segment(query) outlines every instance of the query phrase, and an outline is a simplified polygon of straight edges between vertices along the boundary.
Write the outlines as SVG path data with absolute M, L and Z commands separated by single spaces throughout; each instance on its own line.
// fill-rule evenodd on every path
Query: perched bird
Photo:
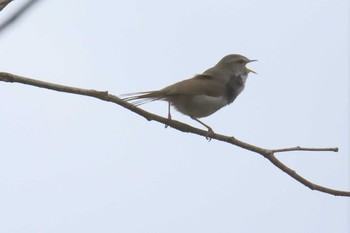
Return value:
M 123 99 L 137 106 L 146 103 L 158 100 L 163 100 L 168 102 L 168 119 L 171 120 L 170 105 L 180 112 L 190 117 L 204 126 L 208 129 L 208 138 L 213 132 L 212 128 L 198 119 L 209 116 L 223 107 L 232 103 L 236 98 L 244 89 L 247 77 L 250 72 L 257 73 L 246 67 L 246 64 L 257 60 L 250 60 L 242 55 L 234 54 L 224 56 L 216 65 L 200 74 L 193 77 L 176 83 L 159 90 L 133 93 L 123 95 Z

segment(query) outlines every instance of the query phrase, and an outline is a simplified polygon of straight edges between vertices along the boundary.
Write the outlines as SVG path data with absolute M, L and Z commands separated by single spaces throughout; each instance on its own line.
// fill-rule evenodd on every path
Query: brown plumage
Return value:
M 246 64 L 256 60 L 250 60 L 243 56 L 236 54 L 224 56 L 214 67 L 207 70 L 201 74 L 189 79 L 184 80 L 171 85 L 159 90 L 133 93 L 123 95 L 124 100 L 132 103 L 137 106 L 157 100 L 163 100 L 169 102 L 169 111 L 168 116 L 170 119 L 170 105 L 174 106 L 178 111 L 190 117 L 203 125 L 208 129 L 208 133 L 213 133 L 212 128 L 197 119 L 208 116 L 209 116 L 221 108 L 233 102 L 238 95 L 243 91 L 247 77 L 249 72 L 256 73 L 245 66 Z

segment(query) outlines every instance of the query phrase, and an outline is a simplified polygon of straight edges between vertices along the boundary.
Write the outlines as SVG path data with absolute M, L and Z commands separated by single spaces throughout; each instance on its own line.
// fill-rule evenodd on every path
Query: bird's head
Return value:
M 237 74 L 247 74 L 251 72 L 256 74 L 256 72 L 246 67 L 246 64 L 251 62 L 258 61 L 256 60 L 250 60 L 247 58 L 241 55 L 237 54 L 230 54 L 221 59 L 215 67 L 216 67 L 222 70 L 229 71 L 230 73 Z

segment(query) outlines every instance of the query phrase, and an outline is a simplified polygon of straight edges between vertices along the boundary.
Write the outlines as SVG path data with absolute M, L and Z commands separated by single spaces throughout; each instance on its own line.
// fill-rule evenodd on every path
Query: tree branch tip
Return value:
M 297 146 L 296 147 L 286 148 L 278 149 L 274 149 L 270 150 L 271 152 L 276 153 L 286 152 L 295 151 L 328 151 L 337 152 L 340 150 L 336 147 L 337 148 L 308 148 Z

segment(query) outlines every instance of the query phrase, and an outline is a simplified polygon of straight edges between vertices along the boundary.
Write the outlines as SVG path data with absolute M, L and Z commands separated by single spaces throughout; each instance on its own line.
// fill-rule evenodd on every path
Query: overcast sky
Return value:
M 157 89 L 202 72 L 215 64 L 226 54 L 237 53 L 259 61 L 248 66 L 259 74 L 250 74 L 246 84 L 246 88 L 233 104 L 202 120 L 213 128 L 215 132 L 233 136 L 248 143 L 267 148 L 279 148 L 296 146 L 315 147 L 339 147 L 339 152 L 291 152 L 278 155 L 280 160 L 310 181 L 330 188 L 350 191 L 349 58 L 349 0 L 246 1 L 218 0 L 184 1 L 101 1 L 71 1 L 41 1 L 0 35 L 0 70 L 50 82 L 109 92 L 116 95 L 131 92 Z M 245 232 L 294 232 L 350 233 L 350 199 L 310 190 L 275 167 L 260 155 L 214 140 L 208 142 L 202 137 L 177 131 L 155 122 L 150 122 L 117 105 L 86 97 L 56 92 L 24 85 L 0 82 L 0 233 L 69 232 L 180 233 Z M 155 102 L 141 107 L 152 112 L 166 117 L 167 103 Z M 0 23 L 8 18 L 25 1 L 13 1 L 0 14 Z M 197 127 L 204 128 L 190 118 L 173 111 L 173 118 Z

